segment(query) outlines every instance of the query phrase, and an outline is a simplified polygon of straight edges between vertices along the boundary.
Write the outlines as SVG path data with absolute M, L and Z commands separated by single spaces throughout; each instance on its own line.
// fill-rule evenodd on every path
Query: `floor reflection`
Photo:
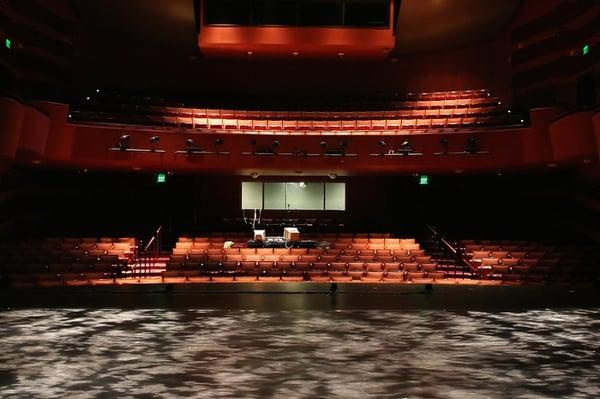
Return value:
M 0 397 L 88 398 L 95 397 L 257 397 L 295 398 L 336 397 L 479 398 L 600 397 L 600 309 L 537 310 L 519 312 L 369 311 L 281 311 L 273 312 L 210 310 L 29 309 L 0 312 Z

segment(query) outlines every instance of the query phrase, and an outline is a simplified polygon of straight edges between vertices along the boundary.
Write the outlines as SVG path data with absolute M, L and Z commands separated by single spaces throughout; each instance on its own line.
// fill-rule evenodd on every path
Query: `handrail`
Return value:
M 152 237 L 149 241 L 144 249 L 144 253 L 148 251 L 148 250 L 155 240 L 156 239 L 156 235 Z
M 442 237 L 440 241 L 448 248 L 449 250 L 455 254 L 457 254 L 458 251 L 445 239 L 443 238 Z
M 444 244 L 453 254 L 457 254 L 458 250 L 453 247 L 451 243 L 446 240 L 442 235 L 440 238 L 440 242 Z M 426 225 L 426 226 L 436 237 L 441 235 L 435 230 L 435 228 L 434 227 L 430 225 Z
M 160 253 L 162 244 L 161 241 L 162 225 L 160 225 L 154 232 L 153 236 L 148 241 L 145 247 L 140 239 L 140 244 L 141 250 L 137 253 L 135 266 L 133 272 L 132 277 L 146 277 L 147 275 L 152 269 Z

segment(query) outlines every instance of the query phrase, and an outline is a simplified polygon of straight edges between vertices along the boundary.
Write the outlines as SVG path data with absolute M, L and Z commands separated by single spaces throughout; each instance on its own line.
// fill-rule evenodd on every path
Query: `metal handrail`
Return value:
M 161 235 L 163 226 L 161 224 L 155 231 L 152 237 L 148 241 L 145 247 L 140 239 L 140 250 L 137 255 L 136 262 L 136 267 L 134 268 L 133 277 L 146 277 L 151 270 L 160 254 L 162 244 Z

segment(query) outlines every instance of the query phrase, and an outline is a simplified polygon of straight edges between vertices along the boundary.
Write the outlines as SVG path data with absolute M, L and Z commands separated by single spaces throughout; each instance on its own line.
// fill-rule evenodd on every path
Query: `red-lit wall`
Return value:
M 554 161 L 559 162 L 570 161 L 580 159 L 594 159 L 597 154 L 597 149 L 591 111 L 583 111 L 567 115 L 551 123 L 549 127 L 549 133 L 552 146 Z
M 191 96 L 209 101 L 215 96 L 232 98 L 254 96 L 261 99 L 271 96 L 281 96 L 294 100 L 302 96 L 321 97 L 338 97 L 399 93 L 470 89 L 489 88 L 504 101 L 509 101 L 510 89 L 510 73 L 506 43 L 501 39 L 448 49 L 401 55 L 396 62 L 380 60 L 367 61 L 335 60 L 312 61 L 308 60 L 292 60 L 266 61 L 248 59 L 235 61 L 202 59 L 192 61 L 175 54 L 170 55 L 168 48 L 160 58 L 142 49 L 95 48 L 81 58 L 77 70 L 77 87 L 102 88 L 108 90 L 115 87 L 117 92 L 129 89 L 146 93 L 160 92 Z
M 595 132 L 595 136 L 596 144 L 598 152 L 598 158 L 600 158 L 600 109 L 597 109 L 593 117 L 593 123 Z
M 0 171 L 5 170 L 12 162 L 16 154 L 25 113 L 25 107 L 16 99 L 0 97 Z

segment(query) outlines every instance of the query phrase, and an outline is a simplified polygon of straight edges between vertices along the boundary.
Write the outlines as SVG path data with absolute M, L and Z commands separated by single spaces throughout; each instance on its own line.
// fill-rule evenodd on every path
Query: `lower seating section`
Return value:
M 494 279 L 509 282 L 518 282 L 564 284 L 582 284 L 598 282 L 600 275 L 600 254 L 596 248 L 592 247 L 565 245 L 541 245 L 537 243 L 526 241 L 485 241 L 463 240 L 462 245 L 466 259 L 483 279 Z
M 164 282 L 178 282 L 203 280 L 212 281 L 341 281 L 429 283 L 446 278 L 446 273 L 438 269 L 438 265 L 421 247 L 413 238 L 393 238 L 386 234 L 376 236 L 339 234 L 319 237 L 317 248 L 248 248 L 239 236 L 181 237 L 176 244 L 163 276 Z
M 115 238 L 107 237 L 100 238 L 52 238 L 32 239 L 16 243 L 0 243 L 0 275 L 4 281 L 14 287 L 46 287 L 68 285 L 81 285 L 111 283 L 126 270 L 129 260 L 133 257 L 135 250 L 135 239 L 128 237 Z

